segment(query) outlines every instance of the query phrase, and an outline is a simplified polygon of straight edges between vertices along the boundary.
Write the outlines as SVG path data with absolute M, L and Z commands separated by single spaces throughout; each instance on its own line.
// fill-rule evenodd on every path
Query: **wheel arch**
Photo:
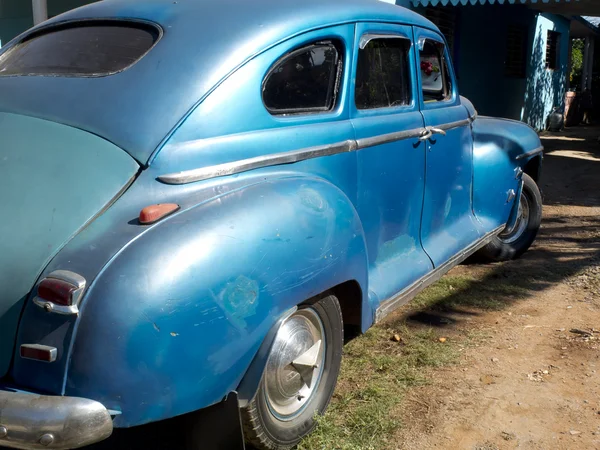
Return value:
M 526 162 L 526 163 L 523 167 L 523 171 L 528 175 L 539 185 L 542 173 L 542 167 L 543 155 L 537 155 Z
M 272 347 L 277 333 L 283 322 L 297 310 L 297 305 L 282 314 L 276 321 L 266 335 L 261 345 L 236 390 L 240 407 L 245 407 L 250 403 L 256 394 Z M 298 304 L 310 303 L 331 294 L 337 298 L 342 312 L 342 318 L 344 325 L 344 334 L 352 336 L 360 333 L 362 316 L 362 290 L 357 280 L 348 280 Z
M 512 200 L 517 189 L 519 181 L 518 169 L 527 169 L 534 180 L 539 177 L 541 160 L 537 154 L 529 160 L 523 159 L 528 153 L 540 148 L 541 144 L 539 137 L 535 131 L 525 124 L 517 121 L 479 116 L 473 123 L 473 135 L 474 139 L 473 152 L 474 167 L 473 172 L 473 207 L 475 214 L 483 224 L 485 231 L 490 231 L 507 223 L 514 204 Z

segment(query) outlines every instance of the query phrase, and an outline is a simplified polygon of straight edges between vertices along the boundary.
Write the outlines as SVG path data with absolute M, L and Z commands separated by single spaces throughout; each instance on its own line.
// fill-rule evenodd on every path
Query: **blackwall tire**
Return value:
M 505 230 L 479 251 L 477 256 L 484 260 L 497 262 L 515 259 L 519 257 L 528 250 L 534 241 L 540 228 L 542 217 L 542 199 L 540 191 L 534 180 L 526 174 L 523 174 L 523 180 L 524 184 L 521 196 L 521 206 L 518 219 L 514 227 L 509 230 Z
M 283 323 L 273 345 L 257 394 L 250 404 L 241 410 L 245 438 L 248 443 L 258 450 L 287 450 L 292 448 L 305 436 L 311 432 L 315 425 L 315 414 L 322 414 L 328 406 L 336 384 L 340 368 L 343 340 L 343 324 L 340 306 L 336 297 L 331 294 L 314 302 L 301 305 L 295 313 Z

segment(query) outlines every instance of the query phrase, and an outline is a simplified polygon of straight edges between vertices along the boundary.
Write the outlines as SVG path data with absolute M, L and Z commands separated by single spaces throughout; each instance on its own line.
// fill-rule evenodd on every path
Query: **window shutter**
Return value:
M 505 71 L 505 77 L 522 78 L 526 78 L 527 43 L 528 31 L 526 26 L 513 24 L 509 24 L 507 31 L 506 48 Z
M 440 30 L 447 40 L 449 51 L 451 55 L 455 54 L 454 48 L 455 40 L 455 34 L 457 18 L 457 8 L 453 7 L 434 7 L 428 6 L 425 12 L 425 17 L 435 24 Z

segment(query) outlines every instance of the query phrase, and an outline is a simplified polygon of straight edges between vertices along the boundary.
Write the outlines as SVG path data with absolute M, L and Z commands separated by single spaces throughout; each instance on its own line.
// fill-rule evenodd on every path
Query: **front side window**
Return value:
M 30 35 L 10 49 L 0 57 L 0 76 L 51 76 L 84 77 L 104 76 L 119 72 L 131 66 L 144 56 L 154 46 L 161 32 L 153 26 L 127 21 L 87 21 L 60 25 Z
M 420 68 L 423 98 L 425 102 L 432 102 L 449 100 L 452 94 L 452 86 L 449 72 L 445 56 L 444 45 L 438 42 L 427 39 L 424 42 L 420 51 Z
M 296 50 L 285 56 L 275 64 L 268 74 L 263 84 L 263 101 L 267 109 L 271 114 L 278 115 L 324 112 L 333 110 L 336 104 L 342 69 L 341 53 L 333 42 L 319 42 Z
M 408 57 L 411 43 L 408 39 L 396 37 L 377 38 L 369 40 L 365 46 L 359 50 L 356 79 L 355 98 L 356 107 L 360 110 L 391 107 L 407 105 L 411 103 L 410 67 Z

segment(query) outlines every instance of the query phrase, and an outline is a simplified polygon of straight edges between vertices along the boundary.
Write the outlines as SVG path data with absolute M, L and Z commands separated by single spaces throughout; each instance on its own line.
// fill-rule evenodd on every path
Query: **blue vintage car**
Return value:
M 1 50 L 0 63 L 0 447 L 73 449 L 106 439 L 115 428 L 129 428 L 201 410 L 222 414 L 221 426 L 205 418 L 190 426 L 189 448 L 206 448 L 208 435 L 219 449 L 243 445 L 240 435 L 259 449 L 289 449 L 308 433 L 332 397 L 340 365 L 344 332 L 363 332 L 476 251 L 486 259 L 503 260 L 519 257 L 533 242 L 541 221 L 540 174 L 543 149 L 536 133 L 523 123 L 479 116 L 471 103 L 460 95 L 444 38 L 433 24 L 417 14 L 390 4 L 369 0 L 240 1 L 106 0 L 58 16 L 24 33 Z M 227 423 L 238 431 L 218 432 Z

